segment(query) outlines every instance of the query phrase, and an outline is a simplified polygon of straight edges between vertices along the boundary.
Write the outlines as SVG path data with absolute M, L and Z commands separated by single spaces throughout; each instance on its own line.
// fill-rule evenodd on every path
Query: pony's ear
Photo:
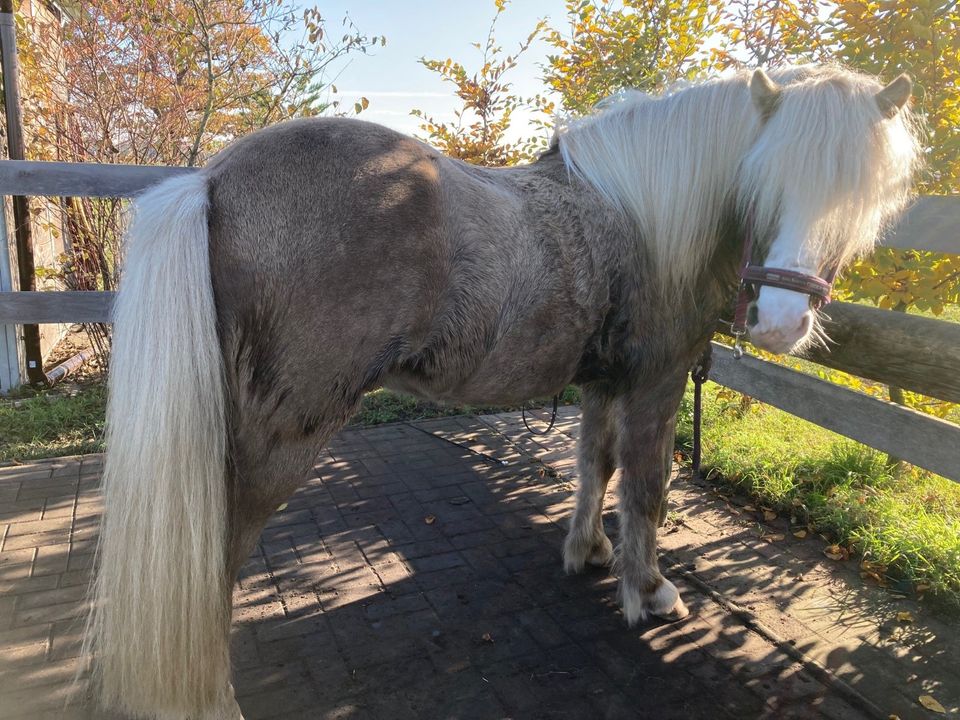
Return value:
M 876 94 L 875 98 L 882 115 L 886 118 L 892 118 L 903 108 L 910 97 L 913 83 L 909 75 L 903 73 Z
M 769 77 L 763 70 L 758 68 L 753 74 L 750 81 L 751 98 L 760 115 L 765 119 L 772 115 L 776 108 L 780 97 L 781 90 Z

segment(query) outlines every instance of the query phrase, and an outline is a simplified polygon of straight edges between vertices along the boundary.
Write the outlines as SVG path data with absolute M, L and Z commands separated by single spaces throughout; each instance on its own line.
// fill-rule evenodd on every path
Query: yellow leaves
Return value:
M 525 102 L 512 92 L 512 86 L 508 79 L 508 72 L 517 66 L 518 60 L 546 27 L 544 21 L 538 22 L 534 29 L 513 53 L 505 54 L 495 38 L 496 24 L 509 3 L 504 0 L 496 0 L 495 11 L 485 42 L 472 44 L 482 55 L 477 71 L 470 74 L 464 65 L 449 58 L 442 60 L 421 58 L 420 63 L 453 86 L 453 93 L 461 101 L 454 113 L 456 121 L 449 123 L 438 122 L 421 111 L 415 110 L 411 113 L 423 120 L 419 128 L 427 133 L 426 140 L 446 154 L 473 164 L 489 166 L 507 166 L 532 158 L 543 147 L 539 141 L 513 142 L 507 140 L 514 110 L 522 103 L 539 102 L 538 97 Z
M 871 580 L 882 586 L 886 586 L 886 579 L 887 567 L 885 564 L 865 559 L 861 563 L 860 568 L 861 570 L 860 575 L 863 580 Z
M 803 539 L 807 537 L 808 533 L 807 529 L 800 529 L 792 533 L 795 538 L 799 539 Z
M 904 624 L 909 624 L 914 622 L 914 618 L 913 614 L 909 611 L 900 611 L 896 613 L 896 618 L 897 622 Z
M 430 525 L 434 524 L 436 522 L 436 518 L 434 515 L 430 514 L 430 515 L 425 516 L 424 521 L 425 524 Z
M 917 701 L 926 709 L 932 712 L 940 714 L 944 714 L 946 710 L 936 699 L 929 695 L 920 695 Z

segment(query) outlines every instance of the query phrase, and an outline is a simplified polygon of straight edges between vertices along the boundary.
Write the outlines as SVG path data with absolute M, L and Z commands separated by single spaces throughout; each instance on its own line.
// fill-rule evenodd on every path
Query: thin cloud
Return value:
M 444 98 L 449 98 L 453 96 L 453 93 L 448 93 L 421 91 L 370 91 L 347 89 L 338 89 L 338 94 L 343 95 L 360 95 L 369 97 L 425 98 L 423 97 Z

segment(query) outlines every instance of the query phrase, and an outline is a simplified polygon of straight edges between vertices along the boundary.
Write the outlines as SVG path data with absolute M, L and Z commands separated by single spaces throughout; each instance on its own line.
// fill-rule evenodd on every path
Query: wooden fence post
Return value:
M 4 394 L 19 386 L 24 378 L 21 371 L 22 364 L 21 359 L 22 352 L 18 336 L 18 324 L 0 322 L 0 394 Z M 5 205 L 0 197 L 0 293 L 13 291 L 14 287 L 10 261 L 12 253 L 9 244 L 9 239 Z
M 0 0 L 0 62 L 2 66 L 9 158 L 21 161 L 24 157 L 23 131 L 19 87 L 19 68 L 16 41 L 15 20 L 12 0 Z M 35 272 L 32 241 L 31 221 L 27 198 L 22 196 L 13 196 L 13 203 L 17 253 L 18 281 L 20 291 L 35 291 Z M 23 337 L 28 379 L 31 384 L 45 385 L 40 340 L 39 325 L 27 324 L 23 326 Z

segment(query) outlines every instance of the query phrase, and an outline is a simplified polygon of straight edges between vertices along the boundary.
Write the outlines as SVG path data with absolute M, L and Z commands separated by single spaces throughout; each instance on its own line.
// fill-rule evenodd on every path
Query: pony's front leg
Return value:
M 620 535 L 615 569 L 620 573 L 620 598 L 625 617 L 630 626 L 646 618 L 648 613 L 669 619 L 685 618 L 688 612 L 675 586 L 660 573 L 657 557 L 657 531 L 664 514 L 666 492 L 671 472 L 677 408 L 682 397 L 686 377 L 685 373 L 658 383 L 635 388 L 620 398 L 621 430 L 619 445 L 621 462 L 620 503 Z
M 578 484 L 576 496 L 576 505 L 564 546 L 564 566 L 567 573 L 581 572 L 586 564 L 601 566 L 609 565 L 613 559 L 613 546 L 603 529 L 602 514 L 605 491 L 616 466 L 615 446 L 616 438 L 612 396 L 602 388 L 585 386 L 582 391 L 582 414 L 578 447 Z

